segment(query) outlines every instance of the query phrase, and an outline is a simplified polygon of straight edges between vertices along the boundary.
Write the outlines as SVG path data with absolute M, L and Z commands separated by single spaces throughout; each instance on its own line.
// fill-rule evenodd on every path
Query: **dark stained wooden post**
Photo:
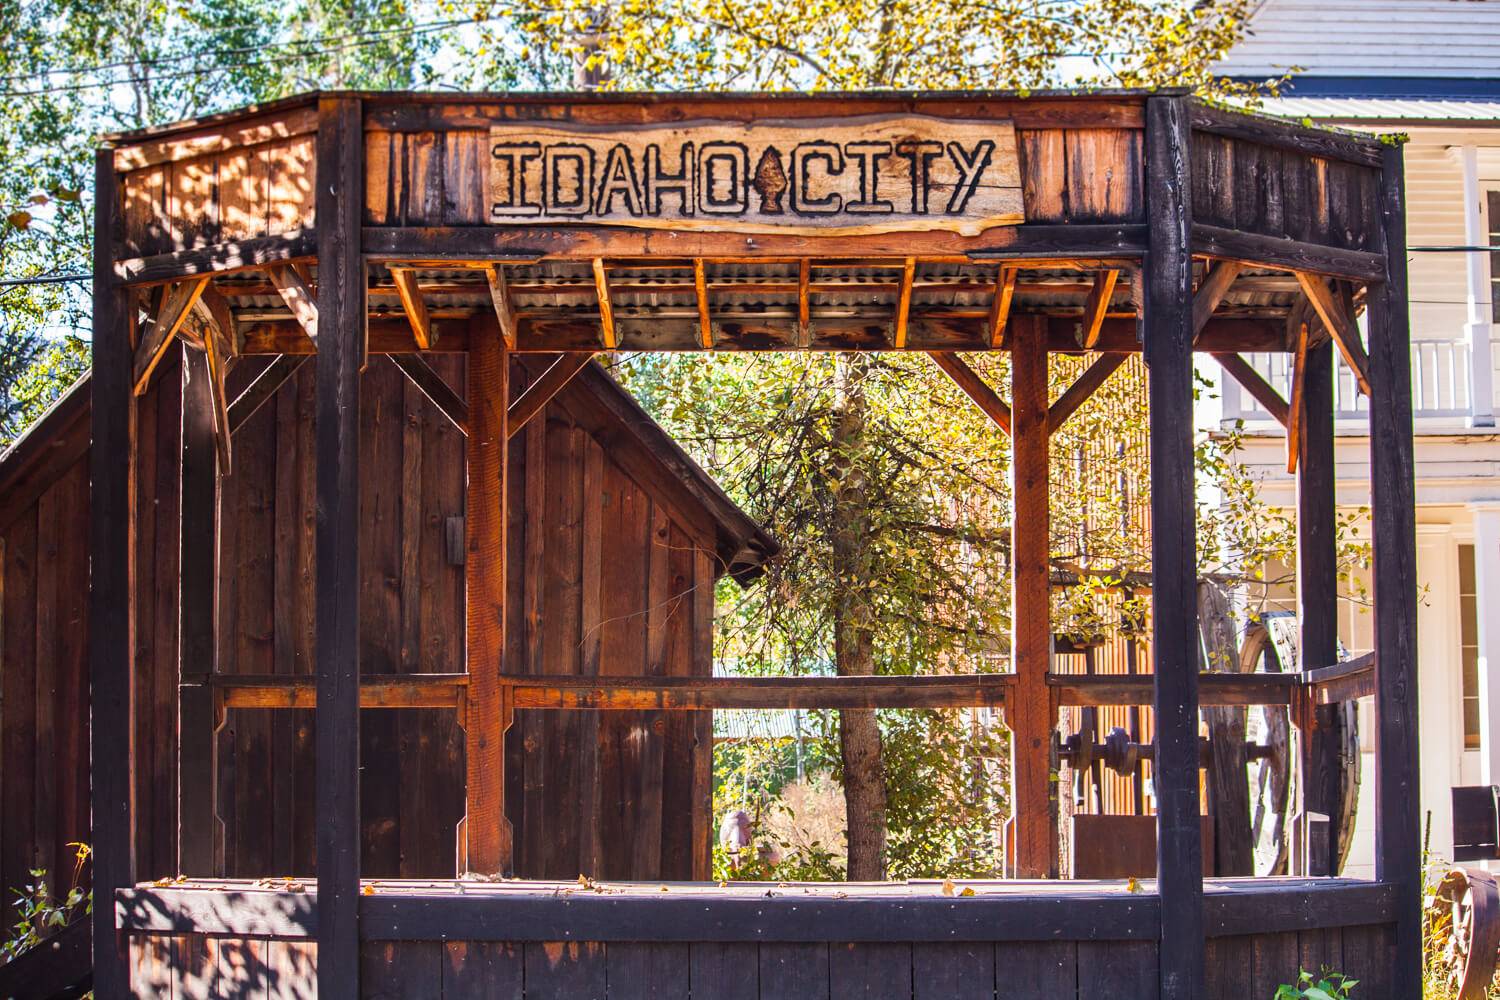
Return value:
M 1404 168 L 1401 147 L 1392 144 L 1384 152 L 1380 207 L 1386 266 L 1386 282 L 1371 288 L 1368 297 L 1374 620 L 1376 671 L 1376 879 L 1395 886 L 1397 913 L 1396 969 L 1390 995 L 1415 997 L 1421 995 L 1421 866 L 1416 653 L 1417 639 L 1413 444 L 1407 288 Z
M 359 950 L 358 917 L 360 853 L 359 692 L 359 476 L 360 372 L 364 359 L 366 277 L 360 242 L 363 183 L 362 109 L 358 99 L 324 98 L 319 102 L 317 145 L 317 196 L 319 336 L 316 375 L 316 769 L 316 867 L 318 882 L 318 995 L 328 998 L 359 996 Z
M 467 793 L 459 869 L 487 874 L 508 873 L 512 864 L 512 831 L 505 814 L 504 733 L 512 721 L 507 688 L 499 681 L 503 670 L 506 572 L 507 453 L 508 351 L 499 329 L 480 328 L 470 336 L 468 379 L 470 426 L 467 442 L 466 541 L 465 567 L 467 664 L 470 676 L 466 723 Z
M 1147 100 L 1147 200 L 1149 241 L 1144 270 L 1144 348 L 1149 377 L 1153 600 L 1152 610 L 1155 669 L 1156 756 L 1154 768 L 1158 815 L 1157 871 L 1161 913 L 1159 968 L 1162 1000 L 1184 1000 L 1203 996 L 1204 952 L 1199 774 L 1198 657 L 1193 429 L 1192 266 L 1190 253 L 1189 118 L 1184 98 L 1152 97 Z
M 179 582 L 178 803 L 178 873 L 196 876 L 219 875 L 216 848 L 218 831 L 216 766 L 215 702 L 212 681 L 216 649 L 214 628 L 217 597 L 217 519 L 219 499 L 218 451 L 214 433 L 214 404 L 206 353 L 183 346 L 181 408 Z
M 1335 449 L 1333 412 L 1334 362 L 1332 342 L 1309 350 L 1304 364 L 1296 479 L 1297 511 L 1297 593 L 1300 633 L 1299 650 L 1302 670 L 1330 666 L 1337 660 L 1338 579 L 1337 574 Z M 1324 875 L 1334 872 L 1308 869 L 1305 859 L 1326 857 L 1336 866 L 1342 772 L 1339 765 L 1341 708 L 1336 705 L 1312 706 L 1309 699 L 1299 710 L 1302 803 L 1297 842 L 1303 849 L 1294 860 L 1295 874 Z M 1312 828 L 1307 822 L 1308 813 L 1320 813 L 1330 817 L 1326 828 L 1329 844 L 1307 844 Z
M 99 1000 L 114 1000 L 130 995 L 128 966 L 122 940 L 115 931 L 114 891 L 135 881 L 134 808 L 134 635 L 135 445 L 136 409 L 132 385 L 132 347 L 130 341 L 129 292 L 116 280 L 113 267 L 122 232 L 120 192 L 112 148 L 96 152 L 93 303 L 92 442 L 90 452 L 91 518 L 90 541 L 90 758 L 92 790 L 94 991 Z
M 1048 361 L 1045 325 L 1031 317 L 1012 320 L 1012 443 L 1013 546 L 1012 658 L 1017 679 L 1005 707 L 1007 725 L 1012 734 L 1012 807 L 1016 877 L 1056 878 L 1058 850 L 1055 769 L 1052 759 L 1052 740 L 1057 714 L 1046 679 L 1050 661 L 1050 607 L 1049 440 L 1047 427 Z

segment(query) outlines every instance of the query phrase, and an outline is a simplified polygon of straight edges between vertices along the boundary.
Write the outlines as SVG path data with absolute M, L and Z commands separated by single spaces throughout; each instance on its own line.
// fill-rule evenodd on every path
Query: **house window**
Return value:
M 1486 194 L 1488 246 L 1500 248 L 1500 191 L 1488 191 Z M 1490 296 L 1493 322 L 1500 323 L 1500 249 L 1490 253 Z
M 1475 545 L 1463 544 L 1458 546 L 1459 580 L 1460 641 L 1462 670 L 1462 699 L 1465 749 L 1476 749 L 1480 747 L 1480 710 L 1478 664 L 1479 658 L 1475 561 Z

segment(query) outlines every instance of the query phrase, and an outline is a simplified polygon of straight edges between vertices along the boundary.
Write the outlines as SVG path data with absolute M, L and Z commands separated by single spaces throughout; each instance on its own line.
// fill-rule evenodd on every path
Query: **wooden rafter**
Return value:
M 136 395 L 143 395 L 149 384 L 151 376 L 173 338 L 180 332 L 184 322 L 201 296 L 209 281 L 207 277 L 190 279 L 172 284 L 164 293 L 159 311 L 135 351 L 133 366 L 134 390 Z
M 469 432 L 469 406 L 427 362 L 418 353 L 390 354 L 391 360 L 423 395 L 459 430 L 467 436 Z
M 232 443 L 232 433 L 229 419 L 226 380 L 228 363 L 227 346 L 222 332 L 214 326 L 206 326 L 203 335 L 204 350 L 209 372 L 209 389 L 212 402 L 214 435 L 218 453 L 221 475 L 227 475 L 231 472 Z
M 411 324 L 416 344 L 419 350 L 428 350 L 432 348 L 435 339 L 427 307 L 414 270 L 392 266 L 389 270 L 404 310 Z
M 610 289 L 605 264 L 603 258 L 593 258 L 593 269 L 596 293 L 599 307 L 602 340 L 605 350 L 614 350 L 617 346 L 617 339 L 612 307 L 610 299 Z
M 276 356 L 254 381 L 238 395 L 228 409 L 228 422 L 231 434 L 243 426 L 296 372 L 308 359 L 309 355 L 296 355 L 284 354 Z
M 267 269 L 269 277 L 298 324 L 316 349 L 318 337 L 319 312 L 317 302 L 301 274 L 290 265 L 279 265 Z
M 696 300 L 700 324 L 700 342 L 705 350 L 713 349 L 713 336 L 707 286 L 705 261 L 698 257 L 693 263 Z
M 1360 390 L 1368 396 L 1370 392 L 1367 355 L 1359 331 L 1352 314 L 1319 275 L 1298 271 L 1296 276 L 1307 298 L 1335 343 L 1346 364 L 1354 374 Z
M 495 313 L 502 337 L 508 349 L 516 349 L 517 327 L 510 301 L 509 291 L 503 267 L 497 264 L 492 264 L 484 268 Z
M 906 348 L 907 333 L 916 263 L 915 258 L 909 257 L 904 260 L 899 296 L 896 311 L 894 337 L 894 346 L 897 350 Z
M 978 374 L 955 354 L 944 352 L 930 352 L 929 356 L 965 393 L 969 398 L 1007 434 L 1011 435 L 1012 419 L 1011 408 Z
M 1238 353 L 1223 352 L 1212 355 L 1228 373 L 1284 427 L 1289 427 L 1289 405 L 1271 385 L 1262 377 L 1258 371 Z
M 989 338 L 990 346 L 997 349 L 1002 347 L 1016 288 L 1019 269 L 1002 265 L 997 279 L 989 317 Z
M 1309 325 L 1304 321 L 1297 324 L 1293 371 L 1287 423 L 1287 472 L 1291 473 L 1296 471 L 1301 444 L 1301 416 L 1305 391 L 1305 371 L 1309 341 Z
M 1243 263 L 1236 261 L 1222 260 L 1215 263 L 1205 276 L 1194 296 L 1193 305 L 1193 334 L 1195 344 L 1198 337 L 1238 276 L 1245 267 Z
M 811 267 L 810 260 L 804 257 L 798 260 L 798 336 L 799 346 L 806 348 L 811 340 L 810 319 L 810 275 Z
M 512 437 L 546 406 L 548 402 L 588 365 L 593 356 L 592 352 L 564 352 L 511 403 L 508 409 L 506 422 L 507 436 Z
M 1126 356 L 1121 354 L 1100 355 L 1047 410 L 1047 429 L 1049 434 L 1056 432 L 1069 418 L 1104 382 L 1126 360 Z
M 1108 269 L 1099 272 L 1084 306 L 1083 317 L 1079 336 L 1080 346 L 1087 350 L 1091 350 L 1097 345 L 1104 321 L 1113 297 L 1114 290 L 1120 273 L 1118 270 Z
M 194 305 L 194 310 L 208 322 L 218 329 L 224 340 L 229 358 L 238 358 L 243 351 L 243 336 L 227 299 L 218 288 L 209 283 L 204 288 L 198 300 Z

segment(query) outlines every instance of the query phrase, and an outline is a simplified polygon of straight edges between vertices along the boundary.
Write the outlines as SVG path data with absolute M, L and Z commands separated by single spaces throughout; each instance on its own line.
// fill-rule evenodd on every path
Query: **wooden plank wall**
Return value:
M 0 919 L 7 928 L 14 919 L 14 890 L 33 881 L 31 869 L 46 868 L 48 885 L 61 895 L 72 885 L 74 851 L 68 844 L 89 841 L 87 614 L 89 467 L 86 454 L 69 466 L 37 498 L 0 527 L 0 895 Z
M 1122 997 L 1144 1000 L 1157 996 L 1155 942 L 848 943 L 444 942 L 366 942 L 362 948 L 362 995 L 378 1000 L 485 995 L 520 1000 L 571 998 L 708 997 L 717 1000 L 796 997 L 820 998 L 859 997 L 960 1000 Z M 243 991 L 234 995 L 312 997 L 317 954 L 313 945 L 294 941 L 135 934 L 131 935 L 132 983 L 137 996 L 201 997 L 226 995 L 225 986 Z M 1295 982 L 1299 969 L 1342 971 L 1360 980 L 1359 991 L 1372 997 L 1389 996 L 1395 932 L 1386 924 L 1210 938 L 1206 944 L 1207 997 L 1271 997 L 1277 986 Z
M 712 675 L 711 602 L 699 600 L 714 587 L 712 543 L 687 527 L 688 519 L 612 460 L 599 440 L 571 420 L 557 403 L 511 441 L 510 562 L 506 661 L 511 672 L 535 675 Z M 525 877 L 572 879 L 581 873 L 610 879 L 687 879 L 708 877 L 707 772 L 711 750 L 699 713 L 555 711 L 518 711 L 507 741 L 507 811 L 516 833 L 516 873 Z
M 116 155 L 116 166 L 130 171 L 123 176 L 125 256 L 144 256 L 288 232 L 313 225 L 316 109 L 302 108 L 218 127 L 211 126 L 183 136 L 122 148 Z
M 1380 178 L 1379 170 L 1339 160 L 1327 159 L 1242 139 L 1199 132 L 1194 133 L 1191 151 L 1193 218 L 1195 223 L 1347 249 L 1368 251 L 1379 249 L 1377 200 Z

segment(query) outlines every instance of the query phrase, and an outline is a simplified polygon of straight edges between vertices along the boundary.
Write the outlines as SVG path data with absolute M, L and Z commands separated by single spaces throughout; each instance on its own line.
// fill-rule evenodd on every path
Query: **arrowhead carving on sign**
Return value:
M 768 215 L 778 215 L 783 213 L 782 197 L 788 187 L 788 180 L 782 165 L 779 150 L 774 146 L 768 146 L 759 160 L 752 185 L 761 197 L 760 213 Z

